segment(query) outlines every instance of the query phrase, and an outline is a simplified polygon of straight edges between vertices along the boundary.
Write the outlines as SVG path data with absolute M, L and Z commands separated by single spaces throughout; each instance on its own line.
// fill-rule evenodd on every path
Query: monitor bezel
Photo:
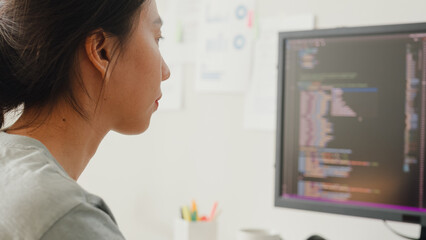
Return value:
M 277 110 L 276 140 L 275 189 L 275 206 L 289 208 L 327 213 L 337 214 L 378 219 L 396 221 L 415 223 L 426 225 L 426 212 L 409 211 L 394 209 L 379 208 L 335 203 L 292 198 L 284 198 L 280 196 L 282 183 L 282 178 L 283 168 L 281 160 L 284 154 L 284 119 L 285 109 L 284 111 L 285 76 L 284 72 L 285 66 L 285 40 L 307 38 L 342 37 L 378 35 L 392 34 L 421 33 L 426 33 L 426 23 L 413 23 L 411 24 L 386 25 L 359 27 L 350 27 L 330 29 L 284 32 L 279 33 L 278 79 Z

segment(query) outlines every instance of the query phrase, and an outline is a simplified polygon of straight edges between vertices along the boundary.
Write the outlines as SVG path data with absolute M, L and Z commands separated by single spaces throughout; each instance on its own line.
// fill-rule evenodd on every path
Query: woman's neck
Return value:
M 31 121 L 34 119 L 33 115 L 25 112 L 18 120 L 18 121 L 7 130 L 8 133 L 26 136 L 33 138 L 43 143 L 57 161 L 65 170 L 72 179 L 77 180 L 95 153 L 101 141 L 108 132 L 102 125 L 102 123 L 93 119 L 89 120 L 85 120 L 71 109 L 68 110 L 54 111 L 45 118 L 41 113 L 38 119 L 45 120 L 40 124 L 36 124 L 38 121 Z M 33 123 L 28 127 L 29 123 Z

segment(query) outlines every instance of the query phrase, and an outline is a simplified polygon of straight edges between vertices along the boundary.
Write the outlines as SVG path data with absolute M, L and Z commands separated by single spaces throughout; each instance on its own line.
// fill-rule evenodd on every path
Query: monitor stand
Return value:
M 306 239 L 309 240 L 326 240 L 326 239 L 318 235 L 313 235 L 308 238 Z
M 423 226 L 421 226 L 421 231 L 419 240 L 426 240 L 426 226 L 421 225 Z

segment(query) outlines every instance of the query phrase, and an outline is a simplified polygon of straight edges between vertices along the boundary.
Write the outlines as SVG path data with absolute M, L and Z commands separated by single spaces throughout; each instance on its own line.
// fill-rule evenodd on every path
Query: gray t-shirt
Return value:
M 68 175 L 53 157 L 42 143 L 32 138 L 0 132 L 0 240 L 7 240 L 87 240 L 98 240 L 103 239 L 120 240 L 124 239 L 117 226 L 113 216 L 109 209 L 102 199 L 87 192 L 72 179 Z

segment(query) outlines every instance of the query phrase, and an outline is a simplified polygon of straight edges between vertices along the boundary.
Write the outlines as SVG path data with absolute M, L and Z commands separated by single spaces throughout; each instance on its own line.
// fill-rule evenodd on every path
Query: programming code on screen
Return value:
M 399 34 L 370 36 L 287 40 L 285 45 L 284 146 L 282 193 L 283 197 L 292 197 L 389 207 L 426 208 L 424 179 L 426 94 L 426 34 Z

